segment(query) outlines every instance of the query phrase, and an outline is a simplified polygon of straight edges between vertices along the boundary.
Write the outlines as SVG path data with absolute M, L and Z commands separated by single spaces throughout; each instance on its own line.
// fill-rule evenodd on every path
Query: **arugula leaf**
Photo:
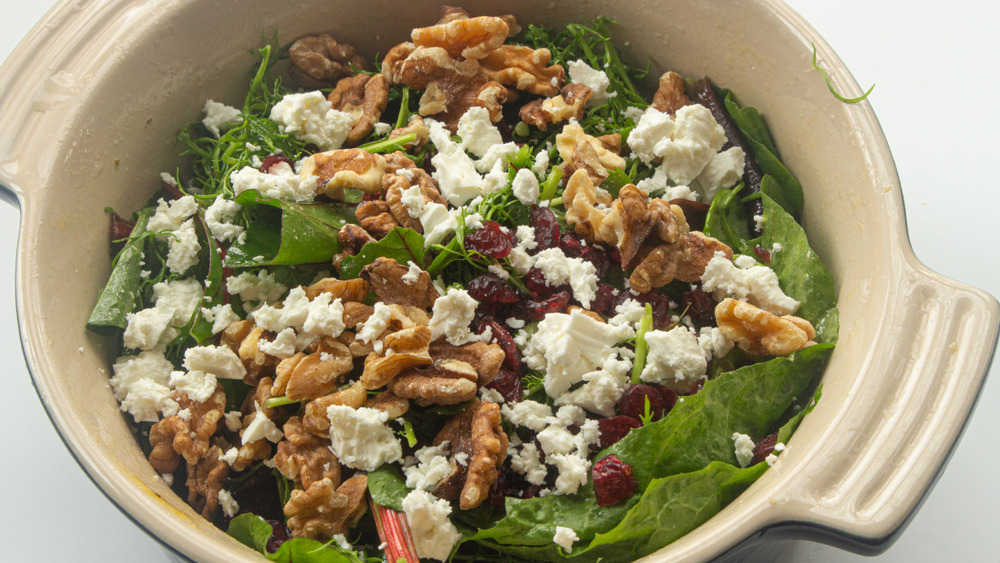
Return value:
M 149 219 L 149 213 L 140 213 L 133 228 L 129 239 L 114 260 L 113 267 L 109 280 L 99 295 L 97 302 L 87 322 L 86 329 L 99 333 L 106 334 L 117 329 L 124 330 L 127 326 L 127 314 L 134 311 L 141 287 L 141 266 L 145 241 L 146 226 Z
M 796 315 L 810 321 L 817 332 L 815 340 L 819 342 L 834 342 L 838 337 L 839 317 L 834 281 L 832 276 L 809 245 L 805 232 L 801 227 L 778 203 L 763 195 L 765 220 L 761 245 L 771 250 L 776 242 L 781 245 L 781 251 L 773 252 L 770 267 L 775 271 L 781 287 L 786 294 L 800 302 Z
M 385 464 L 368 474 L 368 489 L 372 499 L 377 504 L 401 512 L 403 512 L 402 501 L 410 491 L 406 486 L 405 482 L 397 468 L 389 464 Z
M 247 231 L 245 242 L 231 245 L 226 258 L 226 267 L 245 267 L 267 265 L 290 265 L 329 262 L 335 254 L 343 250 L 336 235 L 342 226 L 355 220 L 353 207 L 342 203 L 318 203 L 300 204 L 264 198 L 256 190 L 246 190 L 234 200 L 250 210 L 253 216 Z
M 420 267 L 424 267 L 424 237 L 412 229 L 396 227 L 380 240 L 366 243 L 355 256 L 347 256 L 340 262 L 339 269 L 342 279 L 357 278 L 363 267 L 373 262 L 377 257 L 386 257 L 395 259 L 399 264 L 406 265 L 408 261 L 412 261 Z

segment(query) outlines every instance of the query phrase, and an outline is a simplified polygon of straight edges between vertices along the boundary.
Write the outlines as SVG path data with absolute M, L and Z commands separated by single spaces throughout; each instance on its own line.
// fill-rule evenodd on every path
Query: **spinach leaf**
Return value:
M 99 333 L 106 334 L 118 329 L 124 330 L 127 326 L 127 314 L 134 311 L 141 284 L 141 266 L 146 237 L 146 226 L 150 216 L 148 212 L 139 214 L 128 241 L 115 258 L 112 271 L 108 282 L 99 295 L 97 302 L 87 322 L 86 329 Z
M 364 561 L 357 552 L 342 550 L 335 546 L 304 538 L 293 538 L 283 543 L 276 553 L 268 553 L 266 545 L 273 532 L 272 527 L 261 517 L 251 513 L 244 513 L 235 517 L 230 521 L 227 533 L 235 539 L 264 555 L 270 560 L 285 563 L 360 563 Z
M 365 244 L 357 255 L 344 257 L 339 266 L 339 270 L 342 279 L 356 278 L 363 267 L 371 263 L 378 257 L 386 257 L 395 259 L 399 264 L 406 265 L 408 261 L 414 261 L 419 267 L 424 267 L 424 237 L 412 229 L 396 227 L 380 240 Z
M 699 471 L 715 461 L 736 464 L 732 435 L 736 431 L 758 438 L 774 431 L 799 396 L 821 375 L 833 346 L 822 344 L 804 349 L 787 358 L 778 358 L 725 373 L 706 383 L 703 390 L 679 403 L 666 417 L 650 425 L 632 430 L 624 439 L 598 454 L 597 459 L 613 453 L 632 467 L 641 492 L 647 490 L 655 480 L 674 475 Z M 641 500 L 635 495 L 619 505 L 599 507 L 593 492 L 593 485 L 589 483 L 576 494 L 569 496 L 556 495 L 530 499 L 506 499 L 507 514 L 492 528 L 479 531 L 472 539 L 513 554 L 517 553 L 517 546 L 551 546 L 556 525 L 572 528 L 584 543 L 615 528 L 630 509 Z
M 395 466 L 389 464 L 385 464 L 373 471 L 368 473 L 368 489 L 372 499 L 375 503 L 397 511 L 402 512 L 402 501 L 410 491 L 406 486 L 404 480 Z
M 299 204 L 264 198 L 253 189 L 240 194 L 235 201 L 251 211 L 252 216 L 244 242 L 232 244 L 226 257 L 226 267 L 245 267 L 267 265 L 289 265 L 328 262 L 342 249 L 337 237 L 338 231 L 343 225 L 355 221 L 354 207 L 340 203 L 321 203 Z
M 713 199 L 706 217 L 705 226 L 703 231 L 706 235 L 716 238 L 730 247 L 737 253 L 752 255 L 754 245 L 750 243 L 750 236 L 740 194 L 743 189 L 744 184 L 741 183 L 729 190 L 720 190 Z
M 764 202 L 765 221 L 761 245 L 771 250 L 776 242 L 782 246 L 778 252 L 772 252 L 770 267 L 775 271 L 784 292 L 801 303 L 796 315 L 810 321 L 816 330 L 816 342 L 835 342 L 838 336 L 839 314 L 833 277 L 810 247 L 804 231 L 794 218 L 772 199 L 762 195 Z
M 272 527 L 261 517 L 251 513 L 243 513 L 231 519 L 227 531 L 228 534 L 245 545 L 263 554 L 266 554 L 266 545 L 273 532 Z

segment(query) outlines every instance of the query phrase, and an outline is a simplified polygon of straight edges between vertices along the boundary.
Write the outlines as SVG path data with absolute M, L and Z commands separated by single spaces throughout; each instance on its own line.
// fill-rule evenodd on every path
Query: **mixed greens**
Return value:
M 295 90 L 273 70 L 286 53 L 273 39 L 257 51 L 259 60 L 242 107 L 232 108 L 226 119 L 191 122 L 178 135 L 186 162 L 177 177 L 166 175 L 150 200 L 127 219 L 111 214 L 115 255 L 110 276 L 87 323 L 88 330 L 113 336 L 122 347 L 111 384 L 144 450 L 154 458 L 156 425 L 198 409 L 191 349 L 223 348 L 225 329 L 288 297 L 290 289 L 310 286 L 324 279 L 354 280 L 383 258 L 428 274 L 442 297 L 488 287 L 496 302 L 478 301 L 470 339 L 508 347 L 502 376 L 479 391 L 479 398 L 452 404 L 413 405 L 390 426 L 407 457 L 431 445 L 442 425 L 479 400 L 503 404 L 502 430 L 511 442 L 493 480 L 489 500 L 464 511 L 453 501 L 449 518 L 459 537 L 449 555 L 455 560 L 540 560 L 623 561 L 647 555 L 684 535 L 719 512 L 768 469 L 819 396 L 819 381 L 837 339 L 838 317 L 833 279 L 810 246 L 799 221 L 804 191 L 783 162 L 759 112 L 739 105 L 735 94 L 706 82 L 687 85 L 717 99 L 716 119 L 733 127 L 760 175 L 753 190 L 742 177 L 709 193 L 710 202 L 677 202 L 706 195 L 661 177 L 658 163 L 628 149 L 627 142 L 650 111 L 647 70 L 624 61 L 611 37 L 614 21 L 599 19 L 554 29 L 529 24 L 507 44 L 551 52 L 550 66 L 581 65 L 604 72 L 606 94 L 571 120 L 590 138 L 618 135 L 624 166 L 608 170 L 595 190 L 610 202 L 619 202 L 639 186 L 654 200 L 671 199 L 687 225 L 731 249 L 741 271 L 770 269 L 784 295 L 798 303 L 794 315 L 814 329 L 807 345 L 784 357 L 750 353 L 732 344 L 706 356 L 706 370 L 694 381 L 648 380 L 665 353 L 647 334 L 721 334 L 712 311 L 727 291 L 704 289 L 702 280 L 671 282 L 641 294 L 630 290 L 630 273 L 614 245 L 583 236 L 567 202 L 568 164 L 558 148 L 563 123 L 542 129 L 519 119 L 517 110 L 541 96 L 525 93 L 503 107 L 504 141 L 515 144 L 490 171 L 494 188 L 449 210 L 454 225 L 440 241 L 429 241 L 429 222 L 419 231 L 398 225 L 356 249 L 344 248 L 341 229 L 358 223 L 359 206 L 386 196 L 348 188 L 339 199 L 276 197 L 258 189 L 236 189 L 234 177 L 246 169 L 265 170 L 279 159 L 291 168 L 320 150 L 271 118 L 273 108 Z M 543 464 L 540 479 L 511 468 L 511 455 L 523 456 L 535 432 L 510 418 L 516 402 L 533 401 L 555 412 L 561 406 L 540 360 L 520 361 L 543 347 L 533 339 L 551 314 L 572 318 L 568 305 L 582 306 L 602 323 L 624 326 L 613 349 L 619 372 L 610 408 L 586 404 L 586 418 L 563 429 L 579 437 L 605 419 L 624 417 L 621 398 L 636 386 L 654 387 L 677 402 L 663 409 L 646 396 L 629 430 L 587 444 L 586 474 L 577 488 L 554 484 L 561 471 Z M 382 546 L 394 540 L 382 520 L 407 511 L 407 473 L 419 464 L 403 458 L 366 472 L 345 466 L 345 474 L 366 475 L 371 511 L 344 535 L 288 538 L 287 503 L 304 488 L 300 480 L 283 474 L 270 458 L 261 458 L 239 470 L 227 470 L 219 488 L 234 502 L 189 491 L 199 459 L 164 474 L 175 490 L 236 539 L 275 561 L 383 561 Z M 453 131 L 420 144 L 413 132 L 392 136 L 419 113 L 421 93 L 403 84 L 392 84 L 378 125 L 357 147 L 371 154 L 403 153 L 415 166 L 433 173 L 434 158 L 450 142 L 465 147 Z M 207 380 L 223 389 L 226 415 L 208 441 L 221 457 L 229 445 L 238 448 L 246 428 L 229 420 L 269 407 L 276 425 L 303 414 L 309 401 L 276 394 L 254 407 L 257 381 L 221 376 Z M 536 240 L 553 225 L 558 236 L 551 247 L 601 273 L 595 296 L 569 287 L 577 280 L 539 283 L 539 267 L 523 268 L 493 247 L 518 248 L 524 227 L 533 227 Z M 626 470 L 630 488 L 608 505 L 589 470 L 612 455 Z M 136 390 L 141 376 L 127 370 L 139 365 L 167 366 L 142 387 L 164 392 L 152 399 Z M 538 190 L 530 202 L 515 188 L 522 171 L 530 171 Z M 363 355 L 335 391 L 348 389 L 366 363 Z M 140 329 L 138 320 L 159 315 L 167 320 L 156 329 Z M 190 195 L 196 205 L 183 217 L 172 206 Z M 736 435 L 751 439 L 754 452 L 741 452 Z M 186 282 L 194 300 L 176 297 Z M 603 214 L 616 204 L 596 205 Z M 379 307 L 373 294 L 365 306 Z M 579 395 L 581 380 L 569 386 Z M 224 510 L 210 512 L 212 501 Z

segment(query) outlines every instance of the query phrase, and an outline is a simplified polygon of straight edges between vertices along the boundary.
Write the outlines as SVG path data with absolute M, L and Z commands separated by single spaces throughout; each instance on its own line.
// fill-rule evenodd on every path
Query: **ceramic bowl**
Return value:
M 823 380 L 823 399 L 802 424 L 779 461 L 742 496 L 705 524 L 649 558 L 658 561 L 738 557 L 741 550 L 778 537 L 807 537 L 870 553 L 886 547 L 913 513 L 948 458 L 977 399 L 996 339 L 999 307 L 991 296 L 931 273 L 915 259 L 907 239 L 900 188 L 887 144 L 868 103 L 846 104 L 835 99 L 811 64 L 813 44 L 839 92 L 861 92 L 847 70 L 818 34 L 790 8 L 775 0 L 552 1 L 528 2 L 469 0 L 463 6 L 472 14 L 514 13 L 520 21 L 551 24 L 603 15 L 616 19 L 627 54 L 649 54 L 654 77 L 667 68 L 694 78 L 705 74 L 763 112 L 786 163 L 805 188 L 804 224 L 814 246 L 836 277 L 841 322 L 840 341 Z M 178 148 L 174 141 L 179 125 L 197 119 L 206 97 L 239 105 L 254 62 L 247 49 L 276 29 L 283 44 L 308 33 L 329 32 L 372 57 L 408 36 L 410 28 L 435 22 L 440 6 L 429 1 L 329 0 L 277 4 L 268 0 L 143 2 L 96 0 L 88 3 L 63 2 L 49 12 L 0 69 L 0 182 L 16 197 L 22 212 L 17 273 L 19 322 L 27 361 L 45 408 L 79 463 L 112 502 L 175 553 L 197 561 L 244 561 L 259 557 L 202 518 L 167 487 L 143 457 L 108 387 L 111 343 L 84 330 L 85 320 L 110 270 L 104 207 L 134 210 L 150 195 L 162 170 L 175 170 Z

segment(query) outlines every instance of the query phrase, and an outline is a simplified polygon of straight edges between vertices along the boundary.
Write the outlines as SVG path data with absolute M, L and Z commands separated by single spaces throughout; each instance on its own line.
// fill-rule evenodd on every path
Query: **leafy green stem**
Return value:
M 647 303 L 635 337 L 635 360 L 634 358 L 631 380 L 633 384 L 639 383 L 641 374 L 643 370 L 648 352 L 648 346 L 645 339 L 645 334 L 652 329 L 653 323 L 653 314 L 651 304 Z

